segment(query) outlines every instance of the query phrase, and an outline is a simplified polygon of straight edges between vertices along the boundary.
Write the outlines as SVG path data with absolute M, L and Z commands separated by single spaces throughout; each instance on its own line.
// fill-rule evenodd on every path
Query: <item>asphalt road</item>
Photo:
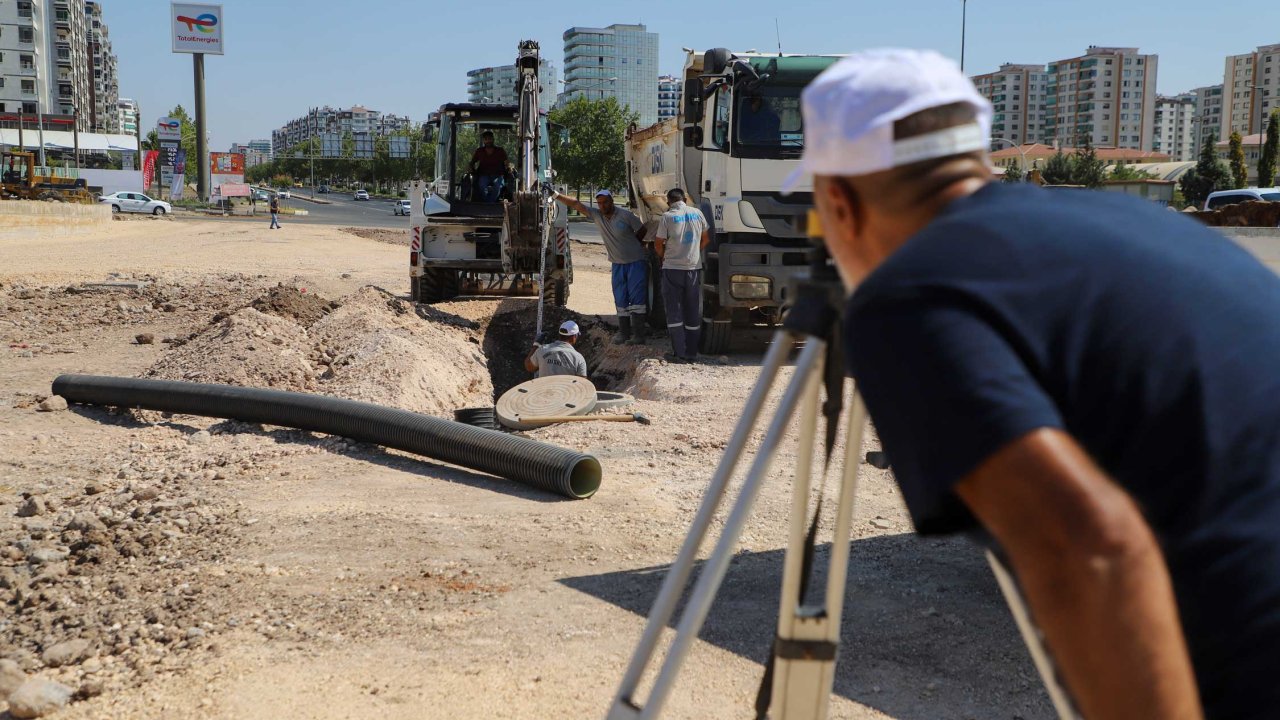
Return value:
M 295 197 L 284 201 L 285 205 L 309 211 L 307 216 L 284 216 L 281 221 L 309 224 L 321 224 L 364 227 L 408 228 L 409 217 L 393 215 L 394 201 L 378 199 L 366 201 L 355 201 L 349 193 L 329 193 L 315 196 L 333 204 L 314 203 Z

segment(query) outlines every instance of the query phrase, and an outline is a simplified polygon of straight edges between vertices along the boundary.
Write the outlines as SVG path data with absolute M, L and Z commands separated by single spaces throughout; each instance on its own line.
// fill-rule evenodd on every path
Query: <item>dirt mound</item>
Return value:
M 1251 201 L 1227 206 L 1212 211 L 1187 213 L 1209 226 L 1218 227 L 1277 227 L 1280 223 L 1280 203 L 1260 201 Z
M 409 245 L 409 237 L 407 232 L 402 229 L 351 227 L 342 227 L 341 231 L 363 238 L 394 245 Z
M 251 306 L 260 312 L 294 320 L 306 328 L 318 321 L 326 314 L 337 307 L 337 305 L 303 289 L 279 285 L 251 302 Z
M 414 306 L 373 287 L 365 287 L 334 304 L 291 288 L 274 288 L 258 300 L 281 316 L 258 311 L 258 301 L 221 319 L 183 345 L 174 348 L 148 370 L 146 377 L 318 393 L 449 417 L 455 408 L 486 403 L 493 392 L 475 323 L 443 312 L 415 312 Z

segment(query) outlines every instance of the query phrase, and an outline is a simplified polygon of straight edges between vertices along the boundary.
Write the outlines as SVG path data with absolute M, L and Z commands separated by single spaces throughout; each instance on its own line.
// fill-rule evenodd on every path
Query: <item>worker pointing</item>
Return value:
M 1280 425 L 1280 279 L 1249 253 L 1198 223 L 1138 199 L 1098 192 L 1063 192 L 993 182 L 988 155 L 993 108 L 952 62 L 933 52 L 882 50 L 856 53 L 826 70 L 802 93 L 805 150 L 798 175 L 813 174 L 815 201 L 830 252 L 849 291 L 843 335 L 850 370 L 865 400 L 919 533 L 974 532 L 1002 547 L 1072 697 L 1084 718 L 1274 718 L 1280 697 Z

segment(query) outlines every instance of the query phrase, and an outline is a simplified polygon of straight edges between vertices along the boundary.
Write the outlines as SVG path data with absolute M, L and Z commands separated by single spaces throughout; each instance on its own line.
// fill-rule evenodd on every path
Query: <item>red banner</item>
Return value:
M 158 150 L 148 150 L 144 156 L 143 169 L 143 188 L 144 192 L 149 191 L 155 171 L 155 167 L 158 154 Z

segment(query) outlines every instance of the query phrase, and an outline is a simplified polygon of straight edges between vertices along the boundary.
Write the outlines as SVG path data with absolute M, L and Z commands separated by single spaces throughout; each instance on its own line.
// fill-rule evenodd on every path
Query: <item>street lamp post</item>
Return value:
M 960 67 L 962 74 L 964 70 L 965 58 L 966 23 L 967 19 L 967 0 L 962 0 L 962 29 L 961 48 Z
M 1259 106 L 1259 113 L 1258 138 L 1257 148 L 1259 157 L 1257 162 L 1261 161 L 1262 152 L 1264 141 L 1264 135 L 1266 122 L 1265 117 L 1265 110 L 1263 102 L 1263 97 L 1259 96 L 1259 92 L 1265 89 L 1261 86 L 1253 85 L 1251 88 Z M 1261 178 L 1259 173 L 1258 180 L 1260 184 Z
M 1021 145 L 1013 143 L 1012 141 L 1004 138 L 993 137 L 989 140 L 993 143 L 1001 142 L 1008 143 L 1010 147 L 1019 151 L 1022 159 L 1022 169 L 1025 175 L 1029 171 L 1026 165 L 1026 155 L 1024 150 Z

